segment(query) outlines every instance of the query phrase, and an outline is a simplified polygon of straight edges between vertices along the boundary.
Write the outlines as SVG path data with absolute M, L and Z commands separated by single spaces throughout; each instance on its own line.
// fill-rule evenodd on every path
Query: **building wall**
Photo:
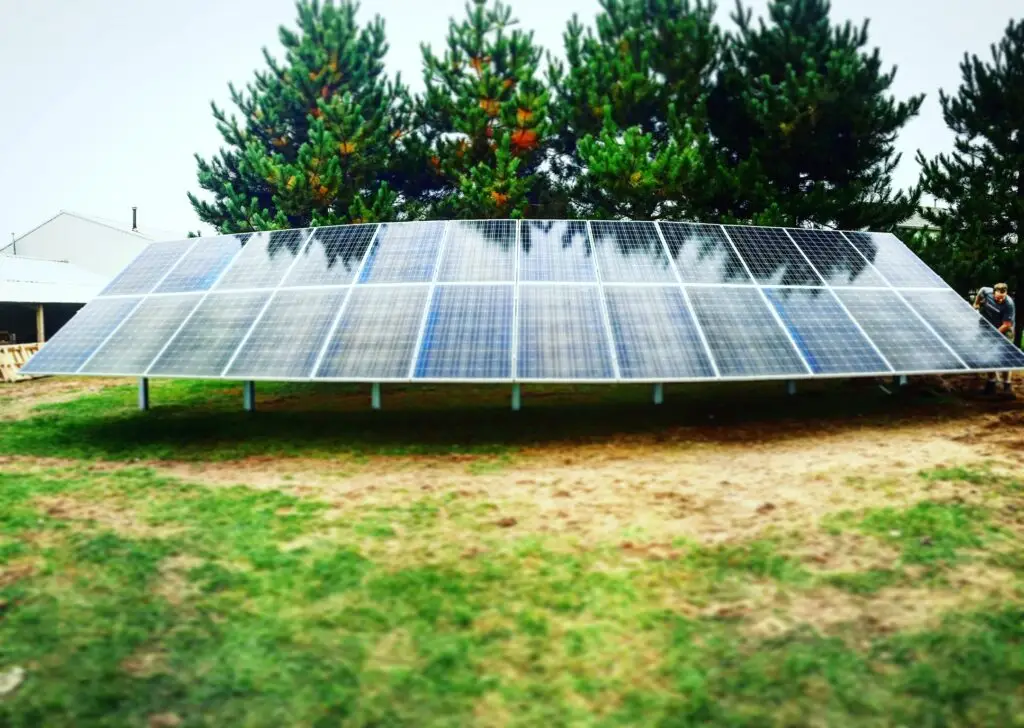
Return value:
M 18 239 L 13 249 L 9 246 L 5 247 L 3 253 L 52 260 L 64 260 L 111 279 L 142 251 L 151 242 L 145 237 L 84 219 L 64 212 Z
M 16 343 L 31 343 L 37 340 L 36 322 L 36 308 L 35 304 L 11 303 L 0 303 L 0 331 L 4 331 L 14 334 L 16 338 Z M 44 319 L 45 335 L 48 340 L 54 336 L 74 315 L 84 304 L 44 304 Z

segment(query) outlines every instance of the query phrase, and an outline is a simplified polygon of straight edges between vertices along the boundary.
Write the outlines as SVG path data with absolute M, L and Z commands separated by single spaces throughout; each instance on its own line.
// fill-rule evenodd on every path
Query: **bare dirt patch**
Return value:
M 161 562 L 159 569 L 159 575 L 153 589 L 156 594 L 175 606 L 180 606 L 198 591 L 186 576 L 188 572 L 204 563 L 202 559 L 187 555 L 177 555 L 168 558 Z
M 39 405 L 70 401 L 85 395 L 97 393 L 109 387 L 127 384 L 131 381 L 123 378 L 83 378 L 47 377 L 0 385 L 0 421 L 10 421 L 22 419 L 31 415 L 33 409 Z
M 977 462 L 988 457 L 986 449 L 962 439 L 965 429 L 987 427 L 987 414 L 980 424 L 923 422 L 890 428 L 875 426 L 812 429 L 774 440 L 750 424 L 734 440 L 718 436 L 701 439 L 699 430 L 614 438 L 602 443 L 524 448 L 504 460 L 463 455 L 428 457 L 373 457 L 360 462 L 349 460 L 251 458 L 227 463 L 154 465 L 160 472 L 204 485 L 236 485 L 283 490 L 301 497 L 321 499 L 331 504 L 330 517 L 342 521 L 361 520 L 377 509 L 406 509 L 419 500 L 445 501 L 429 543 L 422 546 L 436 552 L 440 533 L 461 551 L 485 547 L 485 541 L 534 533 L 562 537 L 583 546 L 626 539 L 667 543 L 679 538 L 711 544 L 749 540 L 772 534 L 816 532 L 824 516 L 842 511 L 881 507 L 908 507 L 921 500 L 957 498 L 978 503 L 991 495 L 989 486 L 926 480 L 918 475 L 923 470 Z M 830 544 L 821 544 L 821 558 L 833 560 L 844 558 Z M 468 513 L 473 516 L 453 521 L 448 516 Z M 405 548 L 415 544 L 400 533 Z M 472 463 L 487 463 L 473 472 Z
M 60 496 L 37 498 L 35 502 L 48 516 L 58 519 L 79 522 L 92 522 L 126 536 L 137 538 L 165 538 L 180 532 L 181 527 L 155 526 L 146 523 L 136 511 L 122 504 L 109 500 L 95 502 Z
M 835 634 L 853 628 L 853 633 L 866 637 L 908 630 L 913 631 L 937 627 L 944 614 L 1018 602 L 1024 588 L 1011 571 L 971 563 L 951 570 L 946 575 L 948 586 L 931 588 L 923 586 L 885 588 L 869 596 L 859 596 L 829 586 L 806 591 L 788 590 L 768 584 L 745 600 L 709 607 L 705 614 L 742 618 L 744 630 L 757 637 L 775 637 L 799 627 L 809 626 L 825 634 Z

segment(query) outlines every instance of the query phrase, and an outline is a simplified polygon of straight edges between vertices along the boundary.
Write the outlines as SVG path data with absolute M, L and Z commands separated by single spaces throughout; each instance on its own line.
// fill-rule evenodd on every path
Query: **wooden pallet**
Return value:
M 41 346 L 37 343 L 27 343 L 29 344 L 0 345 L 0 382 L 13 382 L 33 378 L 35 377 L 18 374 L 19 370 L 34 353 L 38 351 Z

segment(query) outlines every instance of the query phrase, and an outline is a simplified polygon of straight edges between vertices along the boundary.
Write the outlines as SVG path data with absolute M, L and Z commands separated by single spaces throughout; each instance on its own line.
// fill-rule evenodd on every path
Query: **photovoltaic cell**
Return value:
M 377 379 L 404 379 L 408 377 L 422 318 L 430 289 L 429 285 L 356 287 L 351 292 L 338 326 L 331 339 L 322 362 L 316 374 L 318 378 Z
M 775 228 L 728 226 L 725 230 L 758 283 L 774 285 L 810 285 L 819 286 L 824 283 L 814 272 L 809 264 L 783 230 Z
M 931 331 L 925 327 L 910 308 L 893 291 L 875 290 L 836 289 L 836 294 L 882 353 L 897 371 L 913 372 L 957 370 L 963 368 L 956 358 Z
M 143 302 L 81 369 L 82 373 L 132 375 L 144 372 L 177 329 L 197 304 L 203 294 L 191 293 L 148 297 Z
M 200 304 L 152 365 L 146 374 L 188 377 L 215 377 L 220 375 L 271 294 L 267 291 L 243 293 L 210 293 Z
M 891 373 L 890 369 L 830 292 L 825 289 L 791 288 L 766 288 L 765 293 L 789 331 L 799 350 L 816 374 L 869 373 Z
M 243 378 L 303 378 L 311 376 L 313 367 L 349 288 L 340 287 L 309 291 L 281 290 L 276 292 L 262 317 L 248 338 L 238 351 L 226 372 L 228 376 Z
M 614 375 L 609 343 L 601 310 L 600 291 L 597 286 L 553 286 L 538 284 L 521 287 L 519 296 L 518 323 L 519 331 L 517 361 L 518 377 L 526 379 L 613 379 Z
M 412 282 L 428 282 L 432 279 L 446 223 L 442 222 L 417 222 L 413 223 L 386 223 L 381 225 L 360 277 L 360 283 Z
M 604 282 L 675 282 L 676 279 L 654 224 L 649 222 L 621 222 L 595 221 L 590 224 L 601 278 Z
M 757 377 L 804 374 L 808 372 L 785 331 L 777 322 L 756 287 L 723 289 L 703 288 L 689 288 L 689 295 L 722 377 Z
M 952 290 L 940 291 L 913 290 L 901 292 L 905 299 L 936 331 L 970 367 L 980 369 L 1024 368 L 1024 353 L 975 312 L 971 305 Z
M 102 292 L 100 296 L 149 293 L 165 274 L 180 260 L 196 241 L 190 239 L 178 241 L 153 243 L 146 248 L 123 270 L 114 278 Z
M 512 220 L 486 220 L 482 221 L 453 221 L 449 223 L 448 239 L 444 247 L 444 255 L 438 281 L 504 281 L 511 282 L 515 280 L 515 238 L 516 222 Z
M 185 255 L 157 288 L 154 292 L 167 293 L 204 291 L 210 289 L 241 249 L 242 244 L 240 236 L 230 235 L 207 239 L 202 239 Z
M 551 281 L 584 282 L 596 281 L 593 253 L 585 223 L 580 221 L 548 220 L 540 221 L 522 221 L 520 237 L 519 281 Z
M 661 230 L 670 253 L 673 257 L 683 283 L 720 283 L 753 284 L 735 251 L 726 238 L 721 226 L 704 224 L 661 222 L 657 225 Z
M 310 233 L 308 229 L 290 229 L 236 236 L 244 242 L 243 250 L 216 285 L 216 290 L 256 289 L 277 287 L 301 252 Z
M 494 379 L 509 378 L 511 374 L 511 359 L 510 354 L 514 287 L 509 285 L 454 286 L 443 285 L 436 288 L 427 318 L 414 376 L 421 378 Z
M 298 260 L 281 287 L 332 285 L 348 285 L 352 282 L 378 228 L 377 224 L 358 224 L 314 229 L 311 240 L 300 255 Z
M 648 286 L 642 287 L 615 285 L 604 288 L 621 377 L 625 379 L 677 379 L 713 377 L 714 372 L 682 292 L 677 286 Z
M 84 307 L 48 341 L 40 349 L 19 371 L 23 374 L 74 374 L 140 301 L 139 296 L 127 298 L 95 299 Z
M 845 232 L 845 236 L 874 266 L 883 277 L 896 288 L 948 288 L 947 284 L 894 236 L 888 233 Z
M 872 287 L 887 287 L 887 283 L 841 233 L 833 231 L 801 229 L 787 229 L 789 233 L 810 260 L 814 267 L 830 286 L 837 287 L 855 286 Z

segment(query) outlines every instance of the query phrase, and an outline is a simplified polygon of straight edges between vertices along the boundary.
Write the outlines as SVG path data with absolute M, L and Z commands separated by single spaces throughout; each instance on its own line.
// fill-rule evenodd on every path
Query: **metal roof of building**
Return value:
M 69 263 L 17 256 L 0 254 L 0 302 L 49 303 L 86 303 L 96 296 L 108 281 L 101 276 Z

